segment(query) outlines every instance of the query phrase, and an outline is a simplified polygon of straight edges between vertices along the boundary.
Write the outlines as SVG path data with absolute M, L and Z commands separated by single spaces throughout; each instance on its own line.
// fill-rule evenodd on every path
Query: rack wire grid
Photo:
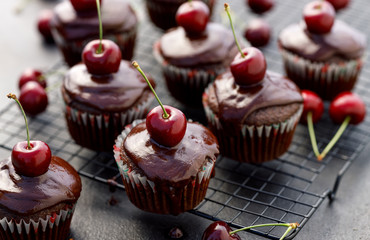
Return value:
M 370 140 L 370 124 L 368 116 L 360 125 L 349 127 L 336 145 L 323 161 L 317 161 L 311 147 L 306 126 L 299 124 L 289 150 L 282 156 L 272 161 L 256 165 L 237 162 L 222 156 L 218 158 L 216 165 L 216 176 L 211 180 L 205 199 L 190 213 L 213 220 L 222 220 L 237 228 L 257 224 L 268 223 L 297 222 L 301 226 L 288 237 L 293 238 L 306 223 L 325 198 L 334 199 L 341 177 Z M 33 139 L 38 139 L 48 143 L 54 154 L 63 158 L 76 168 L 80 175 L 106 183 L 111 179 L 116 179 L 119 187 L 124 188 L 112 153 L 96 152 L 77 146 L 69 135 L 64 118 L 61 95 L 58 88 L 49 93 L 49 105 L 46 112 L 29 119 L 30 133 Z M 141 20 L 135 57 L 144 71 L 151 74 L 158 83 L 157 93 L 166 104 L 170 104 L 183 110 L 188 118 L 207 124 L 202 110 L 187 108 L 174 100 L 166 89 L 159 65 L 152 56 L 152 44 L 164 33 L 149 22 L 143 0 L 132 2 Z M 269 69 L 283 73 L 282 61 L 276 45 L 277 35 L 283 27 L 293 22 L 300 21 L 302 8 L 309 1 L 282 0 L 276 2 L 274 9 L 263 16 L 271 24 L 273 36 L 268 46 L 262 49 L 266 57 Z M 19 111 L 17 104 L 10 103 L 0 113 L 0 152 L 7 156 L 16 142 L 24 140 L 25 132 L 24 120 Z M 370 28 L 367 27 L 370 17 L 366 11 L 370 5 L 366 0 L 354 0 L 348 9 L 339 13 L 337 17 L 351 23 L 353 27 L 360 29 L 370 37 Z M 244 0 L 234 0 L 229 2 L 232 10 L 237 31 L 241 34 L 247 22 L 256 16 L 247 7 Z M 319 148 L 323 149 L 337 130 L 338 125 L 333 125 L 327 113 L 315 126 Z M 370 100 L 370 78 L 369 61 L 366 61 L 354 91 L 363 98 L 369 112 Z M 249 231 L 269 238 L 278 239 L 286 229 L 280 227 L 266 227 Z M 222 3 L 218 0 L 212 19 L 228 26 L 224 12 Z M 47 80 L 53 85 L 61 85 L 62 76 L 54 76 Z M 67 71 L 67 67 L 60 61 L 49 70 Z M 328 101 L 324 108 L 328 109 Z

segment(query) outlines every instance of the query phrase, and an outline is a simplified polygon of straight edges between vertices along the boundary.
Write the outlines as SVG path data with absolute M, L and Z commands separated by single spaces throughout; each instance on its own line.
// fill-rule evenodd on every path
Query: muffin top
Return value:
M 345 60 L 356 59 L 363 56 L 366 46 L 366 36 L 357 30 L 340 20 L 336 20 L 330 32 L 326 34 L 315 34 L 311 33 L 307 30 L 306 25 L 303 21 L 300 23 L 290 25 L 281 31 L 278 41 L 280 47 L 309 60 L 323 62 L 321 61 L 338 62 Z
M 91 37 L 98 36 L 99 32 L 99 21 L 97 13 L 97 10 L 85 13 L 77 13 L 73 7 L 69 0 L 65 0 L 58 4 L 54 9 L 54 16 L 51 22 L 52 28 L 56 28 L 61 35 L 67 40 L 85 39 Z M 103 28 L 105 34 L 129 31 L 130 30 L 137 25 L 138 20 L 134 11 L 127 0 L 103 0 L 101 7 L 101 12 Z
M 208 105 L 221 121 L 237 126 L 241 124 L 254 125 L 269 125 L 285 121 L 298 111 L 302 104 L 303 100 L 299 88 L 290 80 L 275 72 L 267 71 L 263 80 L 256 84 L 249 86 L 241 86 L 235 83 L 232 73 L 228 71 L 220 75 L 216 79 L 210 86 L 208 93 Z
M 186 131 L 184 136 L 180 143 L 173 147 L 166 147 L 159 144 L 152 140 L 147 130 L 145 121 L 133 128 L 127 136 L 124 141 L 121 148 L 121 154 L 124 156 L 123 159 L 129 159 L 129 161 L 123 163 L 128 165 L 130 169 L 132 169 L 156 183 L 173 186 L 184 186 L 194 179 L 203 166 L 209 161 L 215 162 L 219 152 L 217 139 L 208 129 L 198 123 L 188 122 Z
M 0 162 L 0 207 L 2 213 L 7 212 L 18 215 L 30 215 L 61 203 L 75 203 L 79 198 L 81 190 L 81 180 L 78 174 L 72 166 L 61 158 L 54 156 L 52 156 L 48 171 L 40 176 L 34 177 L 28 177 L 17 174 L 15 170 L 10 157 Z
M 65 103 L 72 107 L 93 113 L 100 114 L 103 112 L 121 112 L 127 110 L 148 97 L 148 94 L 152 94 L 148 85 L 139 72 L 127 61 L 122 60 L 118 72 L 105 75 L 93 75 L 89 73 L 85 65 L 81 63 L 74 66 L 69 70 L 65 77 L 62 88 L 62 93 Z M 152 85 L 155 86 L 154 81 L 149 77 Z
M 232 32 L 228 29 L 217 23 L 208 23 L 205 31 L 198 36 L 189 36 L 182 27 L 178 27 L 171 29 L 162 36 L 159 42 L 160 53 L 165 60 L 172 65 L 183 67 L 200 67 L 215 64 L 222 64 L 228 66 L 238 51 L 234 41 Z

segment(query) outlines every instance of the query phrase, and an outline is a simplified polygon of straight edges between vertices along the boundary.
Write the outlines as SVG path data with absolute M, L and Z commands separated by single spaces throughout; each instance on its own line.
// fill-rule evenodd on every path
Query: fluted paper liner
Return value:
M 135 120 L 132 124 L 128 125 L 116 139 L 116 143 L 113 150 L 115 159 L 117 164 L 125 186 L 126 192 L 130 200 L 134 205 L 143 210 L 163 214 L 169 214 L 178 215 L 178 214 L 194 208 L 204 199 L 208 186 L 212 171 L 214 167 L 214 161 L 207 161 L 207 163 L 201 167 L 195 179 L 181 189 L 175 189 L 170 187 L 170 192 L 164 191 L 161 186 L 138 173 L 134 170 L 129 168 L 128 165 L 124 163 L 127 160 L 122 158 L 121 151 L 121 147 L 126 137 L 133 127 L 134 127 L 144 120 Z
M 256 163 L 260 163 L 274 159 L 286 152 L 290 145 L 297 125 L 303 110 L 303 104 L 296 113 L 295 113 L 288 119 L 286 121 L 270 125 L 264 125 L 258 126 L 242 124 L 238 136 L 230 136 L 224 129 L 217 115 L 214 114 L 212 110 L 208 105 L 208 87 L 203 95 L 203 104 L 205 112 L 210 128 L 217 138 L 219 142 L 221 154 L 241 162 Z
M 289 78 L 295 82 L 301 89 L 307 89 L 315 92 L 324 99 L 332 99 L 341 92 L 345 91 L 349 91 L 354 87 L 364 62 L 364 57 L 352 60 L 345 61 L 337 63 L 314 62 L 292 53 L 280 47 L 280 51 L 282 55 L 286 72 Z

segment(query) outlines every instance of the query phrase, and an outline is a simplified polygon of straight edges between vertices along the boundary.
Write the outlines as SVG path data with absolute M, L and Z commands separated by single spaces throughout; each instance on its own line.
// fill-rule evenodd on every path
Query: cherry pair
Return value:
M 303 112 L 301 118 L 301 122 L 308 124 L 309 133 L 313 150 L 318 160 L 322 160 L 335 144 L 343 133 L 349 123 L 354 124 L 358 124 L 364 120 L 366 113 L 366 107 L 363 101 L 356 95 L 350 92 L 343 92 L 336 96 L 331 103 L 329 109 L 329 114 L 334 123 L 338 124 L 341 123 L 341 125 L 336 134 L 328 144 L 321 154 L 319 153 L 317 145 L 316 139 L 313 128 L 313 124 L 319 121 L 323 113 L 324 109 L 323 101 L 321 99 L 317 94 L 311 91 L 307 90 L 302 90 L 302 94 L 304 101 L 304 105 Z

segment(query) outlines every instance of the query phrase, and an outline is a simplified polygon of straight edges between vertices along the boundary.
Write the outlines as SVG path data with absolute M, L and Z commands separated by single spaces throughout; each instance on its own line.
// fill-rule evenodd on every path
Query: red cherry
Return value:
M 44 40 L 48 43 L 54 43 L 54 41 L 51 30 L 50 23 L 50 22 L 53 17 L 53 11 L 49 9 L 45 9 L 40 12 L 38 17 L 37 24 L 38 30 L 43 37 Z
M 42 71 L 36 69 L 30 68 L 26 68 L 22 73 L 19 79 L 18 85 L 19 89 L 26 83 L 30 81 L 33 81 L 38 83 L 44 88 L 46 88 L 47 84 L 44 76 L 43 75 Z
M 169 116 L 169 117 L 165 118 L 164 113 L 160 105 L 152 109 L 148 114 L 146 118 L 146 123 L 147 129 L 152 139 L 159 144 L 164 146 L 171 147 L 176 146 L 182 139 L 184 137 L 187 125 L 187 121 L 185 115 L 179 110 L 175 108 L 170 106 L 164 105 L 164 107 Z
M 262 52 L 258 49 L 254 47 L 248 47 L 241 50 L 245 56 L 244 58 L 241 54 L 242 53 L 238 53 L 230 65 L 230 69 L 234 77 L 236 83 L 240 85 L 251 85 L 260 82 L 264 78 L 266 70 L 266 63 L 265 58 Z
M 335 17 L 335 10 L 333 6 L 328 2 L 324 1 L 315 1 L 308 3 L 304 8 L 303 12 L 303 16 L 307 26 L 308 31 L 312 33 L 319 34 L 324 34 L 330 32 L 331 29 L 334 23 Z
M 25 112 L 31 115 L 36 115 L 44 111 L 46 108 L 48 104 L 48 98 L 45 89 L 39 84 L 33 81 L 30 81 L 23 85 L 21 89 L 20 94 L 19 100 L 23 107 Z
M 247 0 L 247 3 L 253 12 L 260 14 L 269 11 L 274 5 L 274 0 Z
M 204 2 L 200 1 L 188 1 L 179 6 L 176 15 L 176 21 L 178 25 L 184 28 L 187 33 L 191 33 L 195 34 L 203 32 L 206 28 L 209 18 L 210 12 L 208 7 Z
M 334 98 L 330 105 L 329 112 L 331 119 L 336 123 L 342 123 L 347 116 L 351 117 L 350 123 L 357 124 L 363 121 L 365 117 L 366 113 L 366 108 L 365 104 L 361 99 L 361 98 L 354 94 L 350 92 L 342 92 Z
M 304 105 L 303 110 L 300 121 L 303 123 L 307 123 L 307 114 L 312 111 L 312 119 L 313 123 L 315 123 L 319 121 L 324 111 L 324 105 L 322 99 L 315 93 L 309 90 L 302 90 L 301 93 L 304 101 Z
M 117 44 L 110 40 L 104 39 L 101 41 L 102 47 L 100 54 L 98 51 L 100 45 L 100 40 L 94 40 L 89 42 L 84 48 L 82 54 L 82 59 L 88 70 L 88 72 L 92 74 L 103 75 L 118 72 L 121 61 L 121 52 Z
M 80 12 L 93 11 L 97 9 L 96 0 L 70 0 L 71 3 L 74 9 L 78 12 Z M 99 0 L 101 6 L 101 1 L 103 0 Z
M 257 47 L 259 47 L 267 45 L 270 39 L 270 34 L 271 30 L 269 25 L 265 20 L 258 18 L 259 19 L 254 19 L 247 25 L 244 36 L 250 42 L 252 46 Z
M 202 240 L 241 240 L 240 236 L 237 234 L 236 233 L 231 235 L 228 233 L 232 231 L 232 230 L 229 225 L 222 221 L 216 221 L 209 225 L 205 231 L 204 232 L 202 238 Z
M 339 10 L 347 7 L 350 1 L 351 0 L 325 0 L 331 3 L 335 9 L 336 10 L 338 11 Z
M 11 155 L 12 163 L 15 169 L 18 174 L 30 177 L 38 176 L 44 174 L 48 169 L 51 159 L 51 151 L 48 145 L 41 141 L 30 141 L 31 149 L 28 148 L 27 140 L 22 142 L 18 142 L 13 148 Z

